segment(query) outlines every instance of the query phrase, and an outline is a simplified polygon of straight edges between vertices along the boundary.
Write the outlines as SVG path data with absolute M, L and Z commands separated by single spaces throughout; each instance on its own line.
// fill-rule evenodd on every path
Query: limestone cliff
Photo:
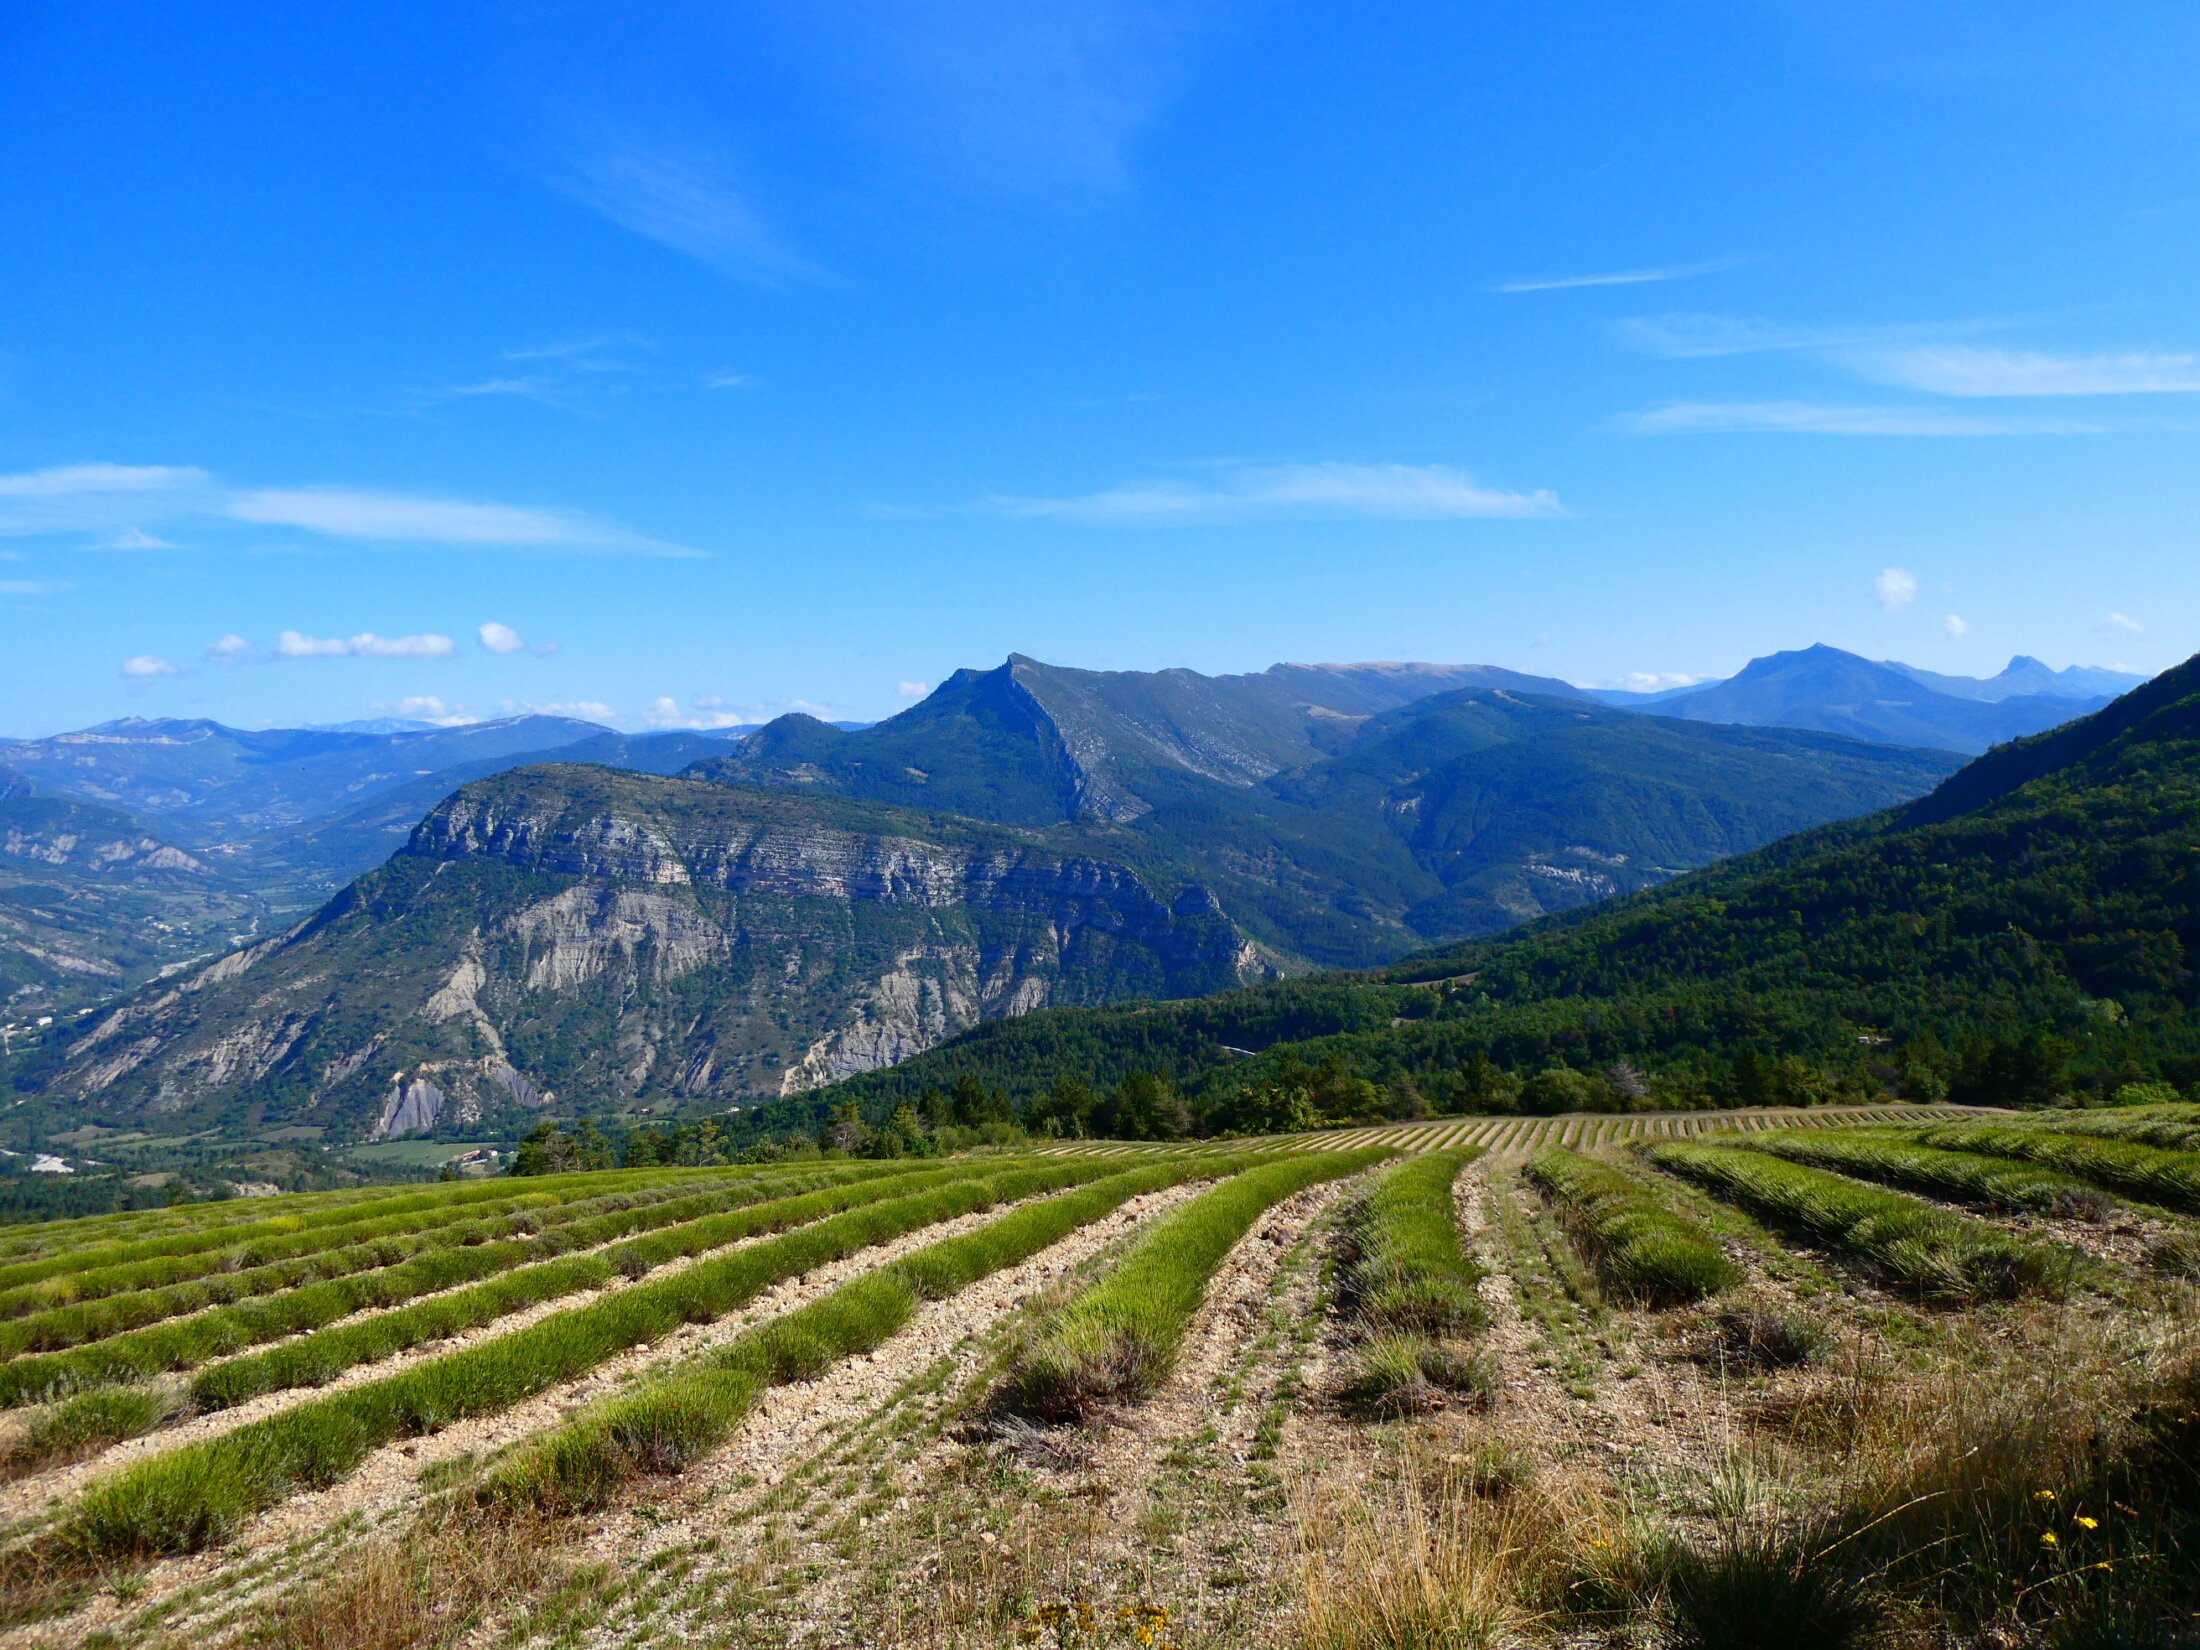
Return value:
M 142 995 L 92 1022 L 54 1063 L 48 1090 L 96 1117 L 218 1116 L 249 1107 L 263 1125 L 288 1119 L 375 1138 L 555 1105 L 561 1112 L 720 1106 L 801 1090 L 904 1058 L 982 1020 L 1044 1007 L 1217 990 L 1275 970 L 1202 888 L 1107 854 L 1107 833 L 1021 830 L 830 797 L 765 792 L 577 767 L 521 769 L 461 788 L 418 825 L 405 849 L 296 929 Z

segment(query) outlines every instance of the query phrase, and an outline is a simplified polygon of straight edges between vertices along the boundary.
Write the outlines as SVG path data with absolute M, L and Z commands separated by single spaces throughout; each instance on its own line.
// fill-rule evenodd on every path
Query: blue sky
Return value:
M 1701 3 L 1346 7 L 1323 0 L 797 0 L 172 6 L 16 0 L 0 30 L 0 621 L 6 632 L 5 734 L 43 733 L 122 715 L 207 715 L 244 725 L 559 707 L 631 727 L 890 712 L 950 670 L 1020 652 L 1091 667 L 1239 670 L 1289 658 L 1479 660 L 1596 683 L 1728 672 L 1753 654 L 1819 641 L 1946 670 L 1991 674 L 2013 653 L 2154 670 L 2200 646 L 2194 524 L 2200 513 L 2200 13 L 2178 4 Z

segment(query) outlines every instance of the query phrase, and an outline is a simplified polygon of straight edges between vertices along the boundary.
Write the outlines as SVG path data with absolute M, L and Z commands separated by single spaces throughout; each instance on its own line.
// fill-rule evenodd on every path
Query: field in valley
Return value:
M 1451 1119 L 1198 1145 L 1064 1143 L 971 1158 L 636 1170 L 303 1195 L 0 1229 L 0 1645 L 373 1647 L 1171 1645 L 1394 1650 L 1500 1645 L 2190 1644 L 2200 1567 L 2189 1518 L 2200 1381 L 2190 1341 L 2200 1246 L 2200 1106 L 2035 1115 L 1891 1106 L 1783 1112 Z

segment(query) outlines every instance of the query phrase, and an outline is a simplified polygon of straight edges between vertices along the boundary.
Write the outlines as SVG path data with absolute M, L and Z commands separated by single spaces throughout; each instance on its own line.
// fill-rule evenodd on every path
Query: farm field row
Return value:
M 1449 1117 L 1190 1145 L 1110 1142 L 1074 1142 L 1041 1149 L 1055 1152 L 1096 1151 L 1122 1156 L 1141 1152 L 1236 1150 L 1247 1146 L 1323 1150 L 1380 1147 L 1416 1152 L 1471 1148 L 1496 1152 L 1525 1152 L 1552 1145 L 1581 1148 L 1629 1141 L 1794 1128 L 1835 1128 L 1942 1123 L 2003 1118 L 2009 1114 L 1946 1105 L 1875 1105 L 1620 1114 L 1567 1114 L 1551 1117 L 1493 1116 Z
M 844 1165 L 650 1184 L 635 1210 L 706 1196 L 746 1200 L 600 1251 L 666 1244 L 562 1297 L 469 1317 L 462 1285 L 434 1339 L 397 1304 L 256 1351 L 18 1411 L 0 1454 L 79 1422 L 0 1502 L 6 1645 L 248 1645 L 972 1645 L 1104 1640 L 1232 1646 L 1538 1643 L 1634 1625 L 1665 1644 L 1716 1643 L 1734 1609 L 1808 1611 L 1851 1646 L 1895 1621 L 2068 1638 L 2087 1611 L 2200 1605 L 2200 1547 L 2145 1417 L 2200 1390 L 2178 1329 L 2196 1318 L 2180 1146 L 2190 1107 L 2117 1121 L 1876 1107 L 1624 1118 L 1458 1119 L 1173 1148 L 1103 1142 L 925 1164 Z M 164 1411 L 132 1435 L 93 1424 L 136 1403 Z M 1929 1557 L 1952 1541 L 1994 1557 L 1953 1574 Z

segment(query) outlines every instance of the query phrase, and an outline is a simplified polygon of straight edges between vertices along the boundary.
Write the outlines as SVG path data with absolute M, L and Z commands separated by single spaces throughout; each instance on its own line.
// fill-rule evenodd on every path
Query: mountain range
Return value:
M 1633 895 L 1540 921 L 1506 935 L 1423 951 L 1375 973 L 1272 983 L 1192 1001 L 1044 1013 L 982 1026 L 904 1064 L 748 1116 L 757 1132 L 808 1121 L 850 1098 L 874 1111 L 969 1078 L 1016 1098 L 1035 1100 L 1067 1072 L 1101 1087 L 1140 1072 L 1178 1081 L 1213 1120 L 1320 1086 L 1326 1069 L 1420 1100 L 1477 1109 L 1501 1103 L 1521 1078 L 1557 1065 L 1599 1088 L 1616 1069 L 1628 1092 L 1679 1105 L 1899 1095 L 2020 1105 L 2137 1080 L 2200 1081 L 2200 659 L 2193 659 L 2073 724 L 1989 751 L 1921 799 L 1860 819 L 1825 825 Z
M 1181 997 L 1395 957 L 1640 891 L 1788 834 L 1920 797 L 1960 765 L 1953 754 L 1854 737 L 1858 727 L 1945 728 L 1955 716 L 2063 717 L 2089 702 L 2030 692 L 1989 699 L 1941 693 L 1895 670 L 1824 648 L 1776 656 L 1646 714 L 1599 703 L 1585 689 L 1488 666 L 1288 664 L 1241 676 L 1068 670 L 1025 657 L 956 674 L 918 705 L 880 725 L 837 726 L 796 714 L 744 734 L 624 734 L 551 717 L 427 730 L 240 732 L 204 722 L 129 722 L 0 748 L 28 776 L 7 806 L 47 810 L 46 846 L 0 894 L 0 941 L 18 1014 L 138 994 L 49 1040 L 18 1079 L 43 1095 L 38 1115 L 199 1126 L 274 1119 L 354 1137 L 511 1118 L 538 1104 L 663 1111 L 747 1105 L 902 1061 L 975 1025 L 1050 1007 Z M 121 846 L 99 862 L 56 852 L 58 809 L 90 810 L 68 828 Z M 1759 715 L 1835 723 L 1832 729 L 1752 725 Z M 275 930 L 209 963 L 191 958 Z

